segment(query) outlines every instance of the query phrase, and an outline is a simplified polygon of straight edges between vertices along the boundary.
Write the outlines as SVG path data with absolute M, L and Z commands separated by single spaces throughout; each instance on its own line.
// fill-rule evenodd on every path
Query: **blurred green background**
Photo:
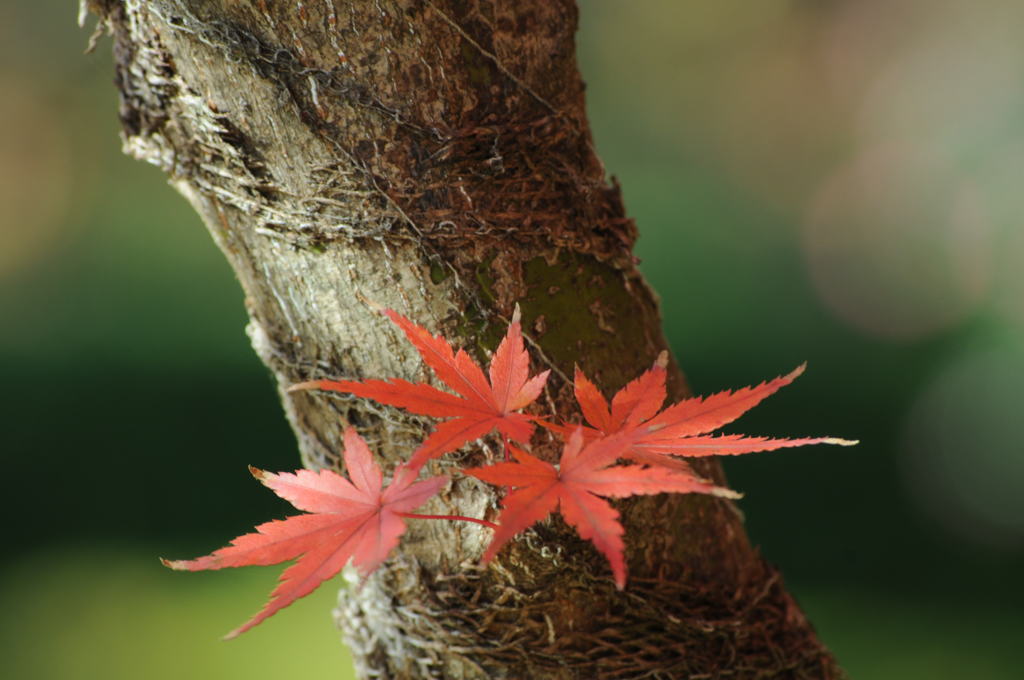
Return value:
M 862 439 L 855 449 L 792 450 L 727 461 L 751 530 L 854 679 L 1018 679 L 1024 628 L 1024 430 L 1019 393 L 1024 371 L 1024 42 L 1024 5 L 1014 0 L 645 0 L 582 0 L 579 52 L 598 149 L 624 188 L 628 211 L 639 220 L 642 268 L 662 297 L 667 333 L 695 389 L 702 393 L 756 382 L 809 360 L 807 376 L 745 417 L 741 431 L 775 436 L 832 435 Z M 257 610 L 275 581 L 277 568 L 190 575 L 168 572 L 155 558 L 199 555 L 287 507 L 250 480 L 244 465 L 293 469 L 299 460 L 268 376 L 247 345 L 240 289 L 197 218 L 159 172 L 120 155 L 109 39 L 90 57 L 71 2 L 8 0 L 0 5 L 0 197 L 0 386 L 6 529 L 0 593 L 0 652 L 6 677 L 22 679 L 281 678 L 349 677 L 350 664 L 329 619 L 335 591 L 330 585 L 233 643 L 218 638 Z

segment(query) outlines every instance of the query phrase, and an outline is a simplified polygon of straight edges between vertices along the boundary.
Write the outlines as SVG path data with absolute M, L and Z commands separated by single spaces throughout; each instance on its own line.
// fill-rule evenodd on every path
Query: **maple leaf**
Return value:
M 584 447 L 584 436 L 581 428 L 577 428 L 566 442 L 558 466 L 547 463 L 515 447 L 509 447 L 516 462 L 497 463 L 486 467 L 467 469 L 465 473 L 494 485 L 517 487 L 503 498 L 499 525 L 483 559 L 484 563 L 492 559 L 512 537 L 541 520 L 557 509 L 566 521 L 575 528 L 581 537 L 592 542 L 610 563 L 617 587 L 621 590 L 626 582 L 623 536 L 624 529 L 618 520 L 620 514 L 601 496 L 614 498 L 670 492 L 685 493 L 694 492 L 734 498 L 740 495 L 686 472 L 668 469 L 627 465 L 611 466 L 630 444 L 631 432 L 594 441 Z
M 453 450 L 496 429 L 512 441 L 527 441 L 533 433 L 535 417 L 517 412 L 536 400 L 544 386 L 550 371 L 545 371 L 531 378 L 529 374 L 529 356 L 524 346 L 517 308 L 505 336 L 494 353 L 486 377 L 478 364 L 462 348 L 456 352 L 442 336 L 436 336 L 393 310 L 383 311 L 405 334 L 437 377 L 456 394 L 443 391 L 423 383 L 413 383 L 400 379 L 355 381 L 316 380 L 293 385 L 289 391 L 315 388 L 349 393 L 401 408 L 417 414 L 449 419 L 438 424 L 433 432 L 413 454 L 410 465 L 417 468 L 431 459 Z
M 350 560 L 364 579 L 375 570 L 397 545 L 405 527 L 403 515 L 425 503 L 447 483 L 447 477 L 440 476 L 416 482 L 418 470 L 404 464 L 397 466 L 392 484 L 384 489 L 382 473 L 363 439 L 350 427 L 344 433 L 344 459 L 350 480 L 330 470 L 274 474 L 250 467 L 256 478 L 295 507 L 310 514 L 298 515 L 258 525 L 255 532 L 237 537 L 226 547 L 194 560 L 161 561 L 172 569 L 193 571 L 255 565 L 272 565 L 298 557 L 297 561 L 283 572 L 270 600 L 258 614 L 227 635 L 226 639 L 236 637 L 298 599 L 310 593 L 324 581 L 336 575 Z
M 734 435 L 711 436 L 707 434 L 733 421 L 781 388 L 789 384 L 805 370 L 806 364 L 800 366 L 790 373 L 754 386 L 684 400 L 658 412 L 666 397 L 666 363 L 664 354 L 653 367 L 628 384 L 614 396 L 610 406 L 594 383 L 577 366 L 574 381 L 575 395 L 585 419 L 590 426 L 582 429 L 586 441 L 617 434 L 632 434 L 632 441 L 623 456 L 639 462 L 687 471 L 689 467 L 685 462 L 671 456 L 698 457 L 717 455 L 733 455 L 815 444 L 853 445 L 858 442 L 831 437 L 780 439 Z M 545 424 L 549 428 L 564 434 L 573 426 Z

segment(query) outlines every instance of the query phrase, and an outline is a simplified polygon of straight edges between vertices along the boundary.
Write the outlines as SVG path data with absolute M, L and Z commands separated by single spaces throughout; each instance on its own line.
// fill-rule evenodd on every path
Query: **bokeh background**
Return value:
M 859 448 L 784 451 L 727 461 L 754 539 L 773 561 L 854 679 L 1019 679 L 1024 622 L 1024 432 L 1020 393 L 1024 369 L 1024 41 L 1024 4 L 1013 0 L 582 0 L 579 51 L 597 145 L 640 227 L 642 268 L 662 297 L 667 333 L 697 392 L 758 382 L 809 360 L 807 375 L 744 418 L 742 432 L 782 436 L 827 434 L 862 439 Z M 162 569 L 156 556 L 189 557 L 207 552 L 261 519 L 285 514 L 285 506 L 251 481 L 244 466 L 293 469 L 297 452 L 267 375 L 246 343 L 241 291 L 195 215 L 158 172 L 120 155 L 109 40 L 83 57 L 89 31 L 77 29 L 72 2 L 7 0 L 0 5 L 0 445 L 5 523 L 0 581 L 0 658 L 10 679 L 262 678 L 345 678 L 351 665 L 329 621 L 335 588 L 327 587 L 234 642 L 218 638 L 258 609 L 276 579 L 277 568 L 185 575 Z

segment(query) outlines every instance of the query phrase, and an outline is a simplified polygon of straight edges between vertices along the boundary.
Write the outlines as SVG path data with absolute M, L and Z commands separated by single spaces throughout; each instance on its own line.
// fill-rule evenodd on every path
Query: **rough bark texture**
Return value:
M 304 0 L 89 0 L 88 5 L 113 36 L 124 146 L 132 156 L 161 166 L 202 217 L 245 289 L 251 343 L 282 385 L 320 377 L 428 377 L 411 348 L 367 302 L 394 308 L 486 357 L 519 301 L 533 350 L 554 373 L 542 405 L 565 416 L 573 407 L 568 379 L 575 361 L 612 391 L 642 370 L 665 348 L 655 299 L 635 269 L 631 253 L 635 230 L 591 145 L 573 40 L 577 17 L 574 0 Z M 627 534 L 630 581 L 625 592 L 616 592 L 605 560 L 556 518 L 516 541 L 486 570 L 477 565 L 489 531 L 463 523 L 413 521 L 400 553 L 358 590 L 342 590 L 337 618 L 363 677 L 430 678 L 836 678 L 840 673 L 774 572 L 749 544 L 734 506 L 709 497 L 671 496 L 621 503 Z M 356 425 L 389 464 L 404 458 L 430 423 L 363 400 L 318 394 L 281 395 L 307 467 L 337 466 L 342 422 Z M 490 488 L 462 477 L 428 511 L 493 517 L 499 502 Z M 484 441 L 433 465 L 480 462 L 495 451 L 494 442 Z M 540 434 L 533 444 L 540 456 L 554 456 L 558 445 Z M 685 395 L 682 375 L 674 371 L 671 388 L 676 398 Z M 711 462 L 701 471 L 721 476 Z

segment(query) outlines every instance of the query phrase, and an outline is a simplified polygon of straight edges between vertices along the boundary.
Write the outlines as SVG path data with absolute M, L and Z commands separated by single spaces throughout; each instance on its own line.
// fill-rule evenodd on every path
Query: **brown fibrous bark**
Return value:
M 113 39 L 124 144 L 127 153 L 161 167 L 196 208 L 245 289 L 253 346 L 282 386 L 318 377 L 427 377 L 415 355 L 373 307 L 389 306 L 459 341 L 484 360 L 518 302 L 534 356 L 554 373 L 538 407 L 568 418 L 575 409 L 568 377 L 577 362 L 609 389 L 618 389 L 665 350 L 656 300 L 637 272 L 631 250 L 637 233 L 592 146 L 574 48 L 577 8 L 572 0 L 375 0 L 284 2 L 265 0 L 87 0 Z M 400 553 L 360 588 L 342 590 L 337 618 L 364 678 L 836 678 L 841 674 L 775 573 L 749 544 L 735 506 L 718 498 L 675 496 L 622 501 L 631 578 L 625 592 L 616 591 L 604 560 L 556 517 L 526 533 L 485 569 L 478 564 L 489 530 L 465 523 L 412 521 Z M 355 425 L 389 465 L 405 458 L 430 425 L 426 420 L 351 397 L 281 393 L 306 466 L 338 468 L 341 425 Z M 494 518 L 500 500 L 489 487 L 459 476 L 428 511 Z M 434 464 L 438 471 L 494 458 L 499 446 L 488 439 Z M 542 432 L 532 443 L 535 454 L 553 458 L 559 445 Z M 677 399 L 687 390 L 676 368 L 670 386 Z M 721 481 L 719 466 L 706 462 L 700 471 Z

